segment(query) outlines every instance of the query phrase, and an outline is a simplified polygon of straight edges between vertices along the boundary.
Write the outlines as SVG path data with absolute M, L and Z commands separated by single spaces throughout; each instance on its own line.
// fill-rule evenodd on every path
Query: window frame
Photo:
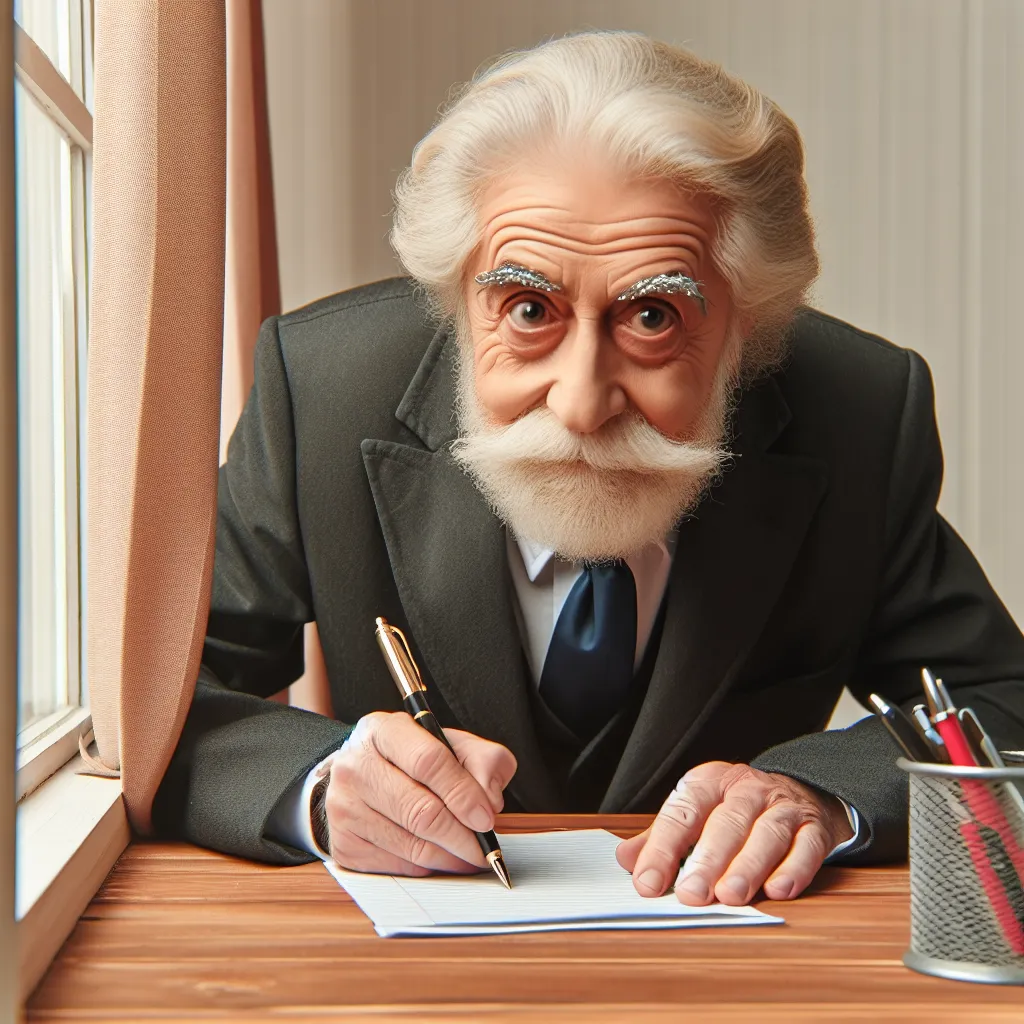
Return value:
M 0 376 L 0 587 L 0 751 L 14 749 L 17 758 L 5 757 L 0 778 L 16 796 L 0 816 L 0 947 L 18 954 L 0 958 L 0 1018 L 15 1017 L 130 839 L 129 827 L 118 778 L 91 778 L 77 751 L 91 730 L 81 633 L 85 607 L 83 526 L 86 520 L 83 453 L 86 442 L 86 343 L 91 201 L 93 0 L 67 0 L 70 22 L 70 84 L 13 17 L 13 4 L 0 0 L 0 76 L 0 130 L 12 144 L 15 79 L 21 84 L 70 141 L 71 231 L 62 259 L 73 289 L 63 320 L 65 458 L 65 522 L 75 530 L 65 530 L 69 700 L 78 699 L 78 706 L 65 706 L 18 733 L 18 513 L 19 509 L 17 375 L 15 154 L 13 145 L 0 146 L 0 353 L 9 371 Z
M 92 0 L 67 0 L 70 26 L 70 83 L 23 27 L 13 19 L 14 77 L 70 141 L 70 192 L 71 198 L 69 251 L 63 255 L 72 290 L 63 315 L 64 405 L 64 467 L 65 575 L 63 587 L 67 622 L 66 642 L 68 691 L 66 704 L 20 732 L 16 739 L 16 800 L 23 799 L 78 753 L 80 740 L 87 739 L 91 729 L 82 634 L 85 604 L 84 557 L 81 528 L 85 521 L 84 461 L 81 457 L 86 435 L 86 349 L 87 345 L 90 191 L 93 121 L 87 102 L 92 99 Z
M 16 742 L 17 705 L 17 510 L 18 504 L 16 451 L 16 323 L 15 310 L 16 276 L 14 153 L 13 7 L 5 0 L 0 0 L 0 361 L 0 546 L 0 750 Z M 19 938 L 15 925 L 15 807 L 13 801 L 0 804 L 0 949 L 13 950 Z M 18 966 L 14 956 L 0 957 L 0 1018 L 18 1020 Z M 0 784 L 8 793 L 13 788 L 15 771 L 14 760 L 7 755 L 0 760 Z

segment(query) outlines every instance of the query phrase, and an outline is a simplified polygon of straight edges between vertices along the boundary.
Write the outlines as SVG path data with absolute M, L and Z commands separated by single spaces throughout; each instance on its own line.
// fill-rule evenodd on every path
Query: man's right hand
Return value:
M 404 712 L 376 712 L 362 717 L 332 762 L 325 806 L 330 835 L 330 853 L 338 865 L 352 870 L 419 877 L 436 872 L 474 873 L 488 867 L 474 833 L 493 829 L 494 815 L 503 808 L 503 791 L 518 767 L 514 755 L 505 747 L 460 730 L 444 730 L 458 758 Z

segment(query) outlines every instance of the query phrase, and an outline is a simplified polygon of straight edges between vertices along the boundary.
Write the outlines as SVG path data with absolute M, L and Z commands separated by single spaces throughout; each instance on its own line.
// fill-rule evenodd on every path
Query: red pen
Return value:
M 1024 852 L 992 790 L 981 780 L 963 778 L 959 780 L 969 809 L 977 822 L 990 828 L 998 834 L 1019 875 L 1024 879 Z M 946 747 L 952 765 L 964 767 L 979 767 L 955 709 L 944 710 L 934 717 L 933 721 Z
M 978 762 L 964 733 L 956 711 L 947 709 L 939 712 L 932 717 L 932 721 L 935 727 L 947 749 L 951 764 L 959 766 L 978 766 Z
M 978 826 L 986 826 L 998 835 L 1019 877 L 1024 879 L 1024 854 L 995 796 L 983 781 L 962 777 L 959 782 L 967 809 L 975 821 L 961 821 L 960 829 L 979 878 L 1009 946 L 1017 955 L 1024 954 L 1024 925 L 1014 916 L 1005 891 L 991 862 Z M 951 765 L 962 767 L 980 767 L 964 732 L 954 704 L 945 686 L 926 669 L 922 669 L 922 679 L 932 721 L 944 744 Z
M 977 874 L 995 917 L 1011 950 L 1018 955 L 1024 954 L 1024 928 L 1015 913 L 1007 893 L 990 859 L 989 851 L 977 823 L 971 820 L 965 808 L 951 793 L 946 793 L 949 803 Z

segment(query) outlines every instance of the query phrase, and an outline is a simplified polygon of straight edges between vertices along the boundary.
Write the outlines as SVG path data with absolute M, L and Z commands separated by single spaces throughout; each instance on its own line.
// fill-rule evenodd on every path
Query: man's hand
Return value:
M 332 762 L 326 801 L 331 856 L 340 866 L 354 870 L 420 877 L 435 872 L 472 873 L 488 866 L 473 833 L 493 829 L 495 814 L 503 808 L 503 791 L 518 767 L 509 749 L 460 730 L 444 730 L 458 757 L 404 713 L 376 712 L 363 717 Z
M 715 900 L 734 906 L 746 904 L 762 886 L 770 899 L 791 899 L 804 890 L 833 848 L 853 835 L 841 801 L 781 774 L 765 773 L 741 764 L 709 761 L 688 771 L 667 799 L 650 829 L 620 844 L 615 853 L 620 865 L 632 873 L 635 888 L 642 896 L 660 896 L 676 877 L 680 862 L 693 847 L 674 890 L 680 902 L 693 906 L 703 906 Z

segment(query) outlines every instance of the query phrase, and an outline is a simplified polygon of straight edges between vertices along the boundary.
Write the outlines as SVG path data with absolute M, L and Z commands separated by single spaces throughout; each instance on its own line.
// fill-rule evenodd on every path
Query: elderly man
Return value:
M 397 188 L 393 243 L 409 274 L 325 299 L 262 327 L 255 384 L 221 472 L 216 564 L 207 642 L 193 706 L 154 810 L 160 828 L 241 856 L 292 864 L 319 854 L 358 870 L 411 874 L 480 870 L 484 863 L 472 831 L 489 829 L 502 806 L 529 811 L 659 811 L 651 830 L 619 846 L 618 858 L 644 896 L 674 890 L 689 905 L 797 896 L 828 857 L 860 862 L 899 858 L 905 850 L 906 790 L 894 745 L 876 720 L 822 733 L 844 684 L 863 700 L 873 689 L 906 706 L 919 699 L 919 667 L 930 664 L 1004 745 L 1024 740 L 1024 640 L 962 541 L 936 511 L 942 468 L 928 370 L 919 356 L 800 305 L 817 270 L 796 126 L 760 93 L 693 55 L 630 33 L 582 33 L 504 58 L 469 84 L 419 145 Z M 377 614 L 407 630 L 458 759 L 405 715 L 373 639 Z M 302 673 L 302 625 L 318 622 L 337 721 L 266 701 Z

